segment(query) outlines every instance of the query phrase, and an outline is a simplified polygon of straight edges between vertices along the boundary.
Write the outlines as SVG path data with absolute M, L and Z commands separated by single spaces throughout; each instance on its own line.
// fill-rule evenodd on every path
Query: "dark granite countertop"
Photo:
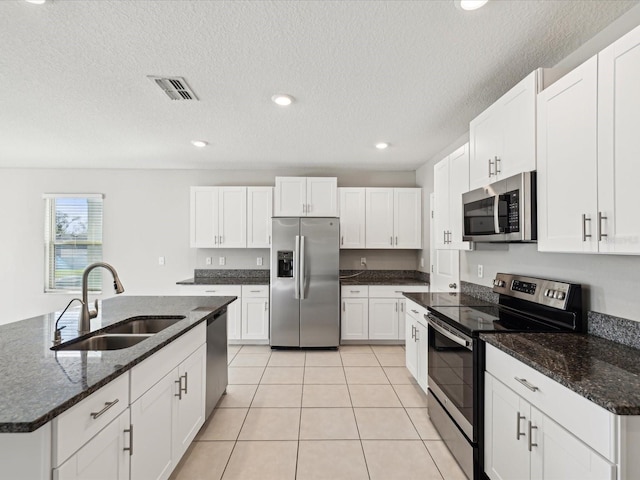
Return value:
M 620 415 L 640 415 L 640 351 L 593 335 L 568 333 L 511 333 L 507 334 L 481 334 L 480 338 L 591 401 L 613 413 Z
M 262 277 L 230 277 L 215 277 L 193 278 L 175 282 L 179 285 L 270 285 L 270 279 Z
M 428 275 L 421 272 L 410 270 L 367 270 L 363 271 L 345 270 L 340 270 L 340 281 L 341 285 L 412 285 L 429 286 Z
M 410 285 L 412 286 L 417 285 L 421 285 L 428 286 L 430 283 L 413 278 L 400 278 L 378 279 L 358 279 L 358 277 L 354 277 L 356 278 L 342 279 L 340 281 L 341 285 Z
M 450 293 L 446 292 L 424 293 L 404 293 L 404 296 L 425 308 L 431 308 L 441 306 L 492 306 L 496 305 L 463 293 Z
M 125 349 L 95 352 L 63 351 L 55 352 L 51 350 L 55 320 L 59 312 L 44 315 L 0 326 L 0 375 L 2 382 L 0 393 L 0 432 L 32 432 L 108 383 L 212 315 L 221 308 L 232 302 L 237 297 L 206 297 L 176 296 L 166 297 L 121 295 L 103 301 L 97 318 L 91 320 L 92 332 L 131 317 L 143 315 L 184 315 L 186 318 L 134 346 Z M 63 330 L 63 342 L 77 337 L 77 332 L 69 326 Z M 79 308 L 68 310 L 64 315 L 76 320 Z

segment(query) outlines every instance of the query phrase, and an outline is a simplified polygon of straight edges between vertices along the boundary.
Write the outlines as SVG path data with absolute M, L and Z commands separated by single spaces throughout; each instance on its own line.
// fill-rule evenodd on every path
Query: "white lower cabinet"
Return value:
M 126 434 L 130 428 L 130 413 L 128 408 L 60 466 L 53 470 L 53 480 L 125 480 L 129 479 L 130 457 L 129 444 L 130 436 Z
M 427 366 L 428 362 L 427 349 L 428 341 L 426 320 L 423 318 L 427 310 L 410 300 L 406 300 L 406 341 L 405 345 L 406 363 L 407 368 L 416 380 L 425 393 L 427 392 Z
M 241 336 L 242 340 L 261 340 L 268 341 L 269 337 L 269 291 L 268 287 L 263 287 L 243 286 L 242 309 Z
M 398 320 L 399 314 L 399 304 L 400 300 L 393 298 L 369 298 L 369 339 L 384 340 L 395 340 L 399 339 L 399 324 Z

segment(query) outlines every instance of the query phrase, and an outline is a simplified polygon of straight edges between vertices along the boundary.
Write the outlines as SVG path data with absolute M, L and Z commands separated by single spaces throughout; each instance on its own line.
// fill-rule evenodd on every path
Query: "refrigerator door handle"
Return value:
M 294 291 L 294 299 L 300 299 L 300 293 L 299 270 L 299 264 L 300 254 L 299 256 L 300 248 L 300 236 L 296 235 L 295 238 L 295 249 L 293 263 L 294 261 L 293 269 Z
M 305 236 L 300 236 L 300 250 L 299 256 L 300 260 L 299 265 L 299 284 L 300 298 L 305 299 L 306 276 L 305 267 Z

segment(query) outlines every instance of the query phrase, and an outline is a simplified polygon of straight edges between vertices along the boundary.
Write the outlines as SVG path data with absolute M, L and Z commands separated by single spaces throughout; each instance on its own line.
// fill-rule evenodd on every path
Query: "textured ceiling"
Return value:
M 55 0 L 39 7 L 22 1 L 0 0 L 0 167 L 175 168 L 226 168 L 243 169 L 295 167 L 413 170 L 468 130 L 468 122 L 535 67 L 554 65 L 634 5 L 638 1 L 519 1 L 494 0 L 477 12 L 461 12 L 452 0 L 408 1 L 105 1 Z M 184 76 L 199 97 L 200 102 L 172 102 L 145 76 L 149 75 Z M 290 93 L 298 101 L 287 109 L 275 106 L 269 99 L 276 92 Z M 202 150 L 190 145 L 192 139 L 204 139 L 211 144 Z M 387 151 L 378 151 L 372 146 L 381 140 L 392 143 Z

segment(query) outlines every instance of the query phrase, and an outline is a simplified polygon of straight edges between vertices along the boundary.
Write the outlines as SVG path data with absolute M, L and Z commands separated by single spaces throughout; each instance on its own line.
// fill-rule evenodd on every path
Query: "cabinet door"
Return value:
M 463 234 L 463 213 L 462 194 L 469 191 L 469 144 L 467 143 L 452 153 L 449 157 L 449 165 L 448 176 L 449 186 L 448 191 L 449 195 L 447 200 L 448 204 L 449 222 L 449 248 L 459 250 L 471 250 L 471 242 L 462 242 Z M 438 201 L 436 196 L 436 206 Z
M 602 252 L 640 254 L 640 217 L 637 206 L 637 192 L 640 175 L 640 143 L 638 139 L 638 127 L 640 123 L 640 28 L 639 26 L 604 50 L 598 56 L 599 77 L 598 82 L 598 209 L 602 218 L 598 229 L 599 249 Z
M 398 336 L 398 319 L 399 309 L 397 299 L 389 298 L 369 298 L 369 339 L 376 339 L 395 340 Z
M 470 123 L 470 189 L 480 188 L 487 185 L 492 182 L 496 181 L 496 176 L 495 159 L 499 156 L 502 149 L 502 123 L 499 103 L 495 103 L 473 120 Z
M 366 248 L 370 248 L 387 249 L 394 248 L 393 243 L 394 211 L 393 205 L 394 197 L 394 189 L 390 188 L 365 188 L 366 202 Z
M 498 172 L 497 179 L 506 178 L 519 173 L 536 170 L 536 104 L 538 71 L 534 71 L 526 77 L 501 98 L 502 148 L 499 154 L 497 168 Z
M 527 426 L 530 419 L 530 406 L 514 392 L 485 371 L 485 472 L 491 480 L 501 480 L 528 479 L 530 475 L 530 457 L 528 449 L 528 437 Z
M 228 340 L 240 340 L 242 337 L 241 333 L 242 315 L 242 300 L 239 298 L 227 306 L 227 336 Z
M 531 407 L 532 436 L 531 441 L 533 445 L 531 451 L 531 480 L 616 480 L 616 467 L 608 462 L 570 433 L 541 412 Z
M 433 216 L 431 223 L 434 230 L 433 235 L 435 242 L 435 248 L 440 249 L 449 249 L 448 234 L 451 229 L 449 224 L 450 218 L 450 201 L 449 172 L 449 157 L 446 158 L 434 165 L 434 184 L 435 204 L 433 210 Z M 467 175 L 467 184 L 468 182 L 468 173 Z
M 219 215 L 219 232 L 220 236 L 218 244 L 219 248 L 246 248 L 247 216 L 246 199 L 247 191 L 246 187 L 219 187 L 218 207 Z
M 398 304 L 398 333 L 396 338 L 400 340 L 405 340 L 406 322 L 407 315 L 406 310 L 406 300 L 404 299 L 397 300 Z
M 131 458 L 131 478 L 150 480 L 167 479 L 174 468 L 173 441 L 174 433 L 172 420 L 174 395 L 178 394 L 178 370 L 175 369 L 156 384 L 131 405 L 131 420 L 134 430 L 134 454 Z
M 273 187 L 247 187 L 247 248 L 270 248 L 271 244 L 271 219 L 273 212 L 272 206 L 273 194 Z
M 367 298 L 342 298 L 341 329 L 341 338 L 344 340 L 365 340 L 369 338 L 369 307 Z
M 416 379 L 419 385 L 426 394 L 427 392 L 428 382 L 427 378 L 428 366 L 427 343 L 428 345 L 427 327 L 416 321 L 415 327 L 416 327 L 415 333 L 416 355 Z
M 365 240 L 365 188 L 339 188 L 339 200 L 340 232 L 341 237 L 340 244 L 340 249 L 349 249 L 356 248 L 361 249 L 366 247 Z
M 190 246 L 193 248 L 216 248 L 218 243 L 219 236 L 218 223 L 218 187 L 191 187 L 190 212 Z
M 317 217 L 338 217 L 337 198 L 337 177 L 308 177 L 306 189 L 306 216 Z
M 242 331 L 241 335 L 243 340 L 268 340 L 269 336 L 269 303 L 268 298 L 242 298 Z
M 538 99 L 539 126 L 538 134 L 538 251 L 575 252 L 591 252 L 597 250 L 597 134 L 597 57 L 593 57 L 539 94 Z
M 422 245 L 422 189 L 418 188 L 399 188 L 394 190 L 394 247 L 408 249 L 420 249 Z
M 124 480 L 129 479 L 129 470 L 130 454 L 128 450 L 130 436 L 124 431 L 130 428 L 130 413 L 128 409 L 122 413 L 58 468 L 53 471 L 53 478 L 57 480 Z
M 274 204 L 274 216 L 279 217 L 298 217 L 306 215 L 306 202 L 307 194 L 306 190 L 307 186 L 306 177 L 275 177 Z
M 178 366 L 178 378 L 180 391 L 178 397 L 174 397 L 173 422 L 173 457 L 176 464 L 190 445 L 205 420 L 206 344 L 204 344 Z
M 417 379 L 418 372 L 417 365 L 418 358 L 417 347 L 417 343 L 415 339 L 415 330 L 417 322 L 410 312 L 406 317 L 405 347 L 406 361 L 406 367 L 413 377 Z

